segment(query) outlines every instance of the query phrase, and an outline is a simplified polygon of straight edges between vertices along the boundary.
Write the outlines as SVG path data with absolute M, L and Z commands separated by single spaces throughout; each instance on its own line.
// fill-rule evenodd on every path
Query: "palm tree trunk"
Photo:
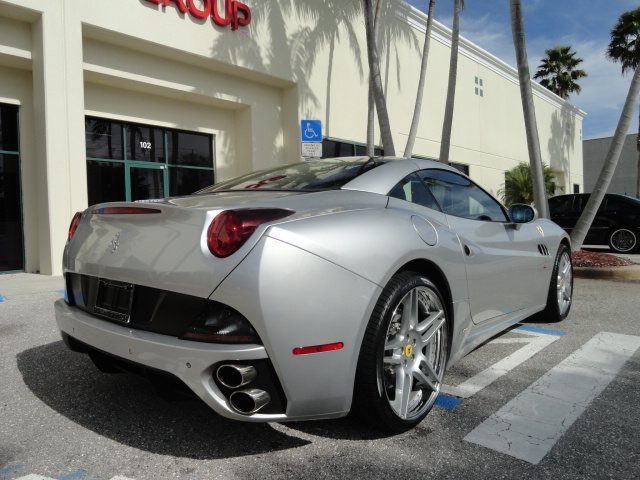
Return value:
M 633 113 L 636 101 L 640 92 L 640 66 L 635 71 L 621 115 L 612 141 L 599 176 L 594 186 L 588 202 L 583 211 L 571 234 L 572 250 L 577 252 L 582 246 L 585 238 L 601 203 L 607 191 L 616 168 L 632 118 Z
M 430 0 L 427 14 L 428 16 L 422 57 L 420 74 L 413 117 L 405 149 L 404 156 L 409 159 L 412 155 L 421 114 L 421 110 L 423 99 L 430 42 L 433 20 L 433 16 L 436 0 Z
M 529 157 L 532 174 L 534 203 L 538 211 L 539 216 L 545 218 L 549 217 L 548 201 L 546 195 L 543 170 L 536 118 L 531 86 L 531 82 L 528 64 L 521 1 L 517 0 L 510 0 L 511 25 L 519 75 L 519 79 Z
M 365 26 L 367 41 L 367 46 L 370 74 L 373 80 L 374 92 L 374 96 L 383 147 L 385 151 L 385 155 L 391 156 L 395 156 L 395 151 L 386 102 L 381 80 L 380 65 L 378 52 L 375 39 L 374 26 L 374 17 L 372 9 L 372 0 L 363 0 L 365 13 Z
M 452 125 L 455 97 L 459 43 L 459 33 L 460 13 L 462 6 L 461 0 L 454 0 L 454 13 L 452 29 L 452 40 L 447 94 L 443 124 L 439 161 L 443 163 L 449 163 L 449 157 L 452 129 Z
M 329 50 L 329 62 L 327 74 L 326 99 L 325 120 L 325 136 L 331 136 L 330 129 L 331 107 L 332 78 L 334 58 L 335 52 L 335 37 L 333 34 L 330 39 Z
M 375 106 L 374 87 L 372 78 L 369 74 L 368 103 L 367 135 L 367 155 L 372 158 L 375 154 Z M 378 41 L 379 19 L 382 2 L 384 0 L 378 0 L 376 3 L 374 21 L 374 36 L 376 45 Z
M 375 154 L 375 105 L 374 88 L 372 76 L 369 74 L 368 103 L 367 134 L 367 148 L 366 153 L 369 157 L 373 157 Z M 378 40 L 379 20 L 381 8 L 382 0 L 378 0 L 376 3 L 374 19 L 374 37 L 376 44 Z

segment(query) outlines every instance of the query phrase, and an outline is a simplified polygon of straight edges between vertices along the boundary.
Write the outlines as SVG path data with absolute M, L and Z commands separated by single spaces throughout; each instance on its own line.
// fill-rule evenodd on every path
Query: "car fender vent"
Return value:
M 543 244 L 539 244 L 538 246 L 538 250 L 542 256 L 550 256 L 550 253 L 546 245 Z

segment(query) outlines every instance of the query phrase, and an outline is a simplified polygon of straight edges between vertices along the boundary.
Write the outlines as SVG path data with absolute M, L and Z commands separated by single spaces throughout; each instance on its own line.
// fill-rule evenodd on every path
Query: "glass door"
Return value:
M 127 192 L 127 201 L 145 200 L 163 198 L 168 196 L 168 177 L 165 165 L 158 165 L 134 163 L 130 163 L 127 167 L 126 177 L 129 181 Z

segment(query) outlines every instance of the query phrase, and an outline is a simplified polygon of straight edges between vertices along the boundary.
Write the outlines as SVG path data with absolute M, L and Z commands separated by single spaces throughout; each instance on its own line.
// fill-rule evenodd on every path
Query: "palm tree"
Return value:
M 411 158 L 421 114 L 421 109 L 423 100 L 427 66 L 434 12 L 436 0 L 430 0 L 427 15 L 428 15 L 422 57 L 420 74 L 413 117 L 405 149 L 404 156 L 407 158 Z
M 504 205 L 510 205 L 517 203 L 531 204 L 533 201 L 533 183 L 530 164 L 521 163 L 505 173 L 505 182 L 502 188 L 497 193 L 502 198 Z M 545 189 L 548 196 L 552 196 L 556 193 L 555 176 L 555 172 L 549 167 L 543 164 Z
M 386 101 L 381 78 L 379 56 L 375 38 L 374 27 L 375 20 L 374 15 L 373 0 L 363 0 L 365 20 L 365 27 L 367 43 L 367 50 L 370 75 L 373 86 L 374 97 L 381 134 L 383 147 L 386 155 L 394 156 L 395 152 Z M 377 0 L 380 2 L 384 0 Z
M 618 162 L 627 132 L 631 123 L 636 101 L 640 92 L 640 8 L 622 14 L 611 32 L 611 41 L 607 49 L 607 55 L 611 60 L 621 62 L 623 75 L 628 71 L 634 71 L 628 94 L 612 141 L 607 154 L 601 171 L 586 206 L 571 234 L 572 248 L 575 252 L 581 248 L 587 233 L 608 188 Z
M 375 103 L 373 78 L 370 74 L 369 78 L 368 97 L 368 107 L 367 130 L 366 153 L 369 157 L 373 157 L 375 154 Z M 385 0 L 377 0 L 375 8 L 374 19 L 374 24 L 373 35 L 376 43 L 378 39 L 379 22 L 382 2 Z
M 562 98 L 567 99 L 571 93 L 580 93 L 581 88 L 577 81 L 587 76 L 585 71 L 577 68 L 583 61 L 583 59 L 576 57 L 576 52 L 572 52 L 570 46 L 557 46 L 553 48 L 545 50 L 546 58 L 543 58 L 534 77 L 535 80 L 540 80 L 540 84 Z
M 453 116 L 457 75 L 457 69 L 459 46 L 460 13 L 464 6 L 464 0 L 454 0 L 454 13 L 452 29 L 452 43 L 451 47 L 448 85 L 444 116 L 439 161 L 443 163 L 449 163 L 449 157 L 451 140 Z
M 311 26 L 305 26 L 296 34 L 295 43 L 295 49 L 291 54 L 296 58 L 303 58 L 304 71 L 309 72 L 314 69 L 318 56 L 309 54 L 310 51 L 319 51 L 328 45 L 328 61 L 326 85 L 324 130 L 327 136 L 331 136 L 331 115 L 334 69 L 334 62 L 336 42 L 340 42 L 342 36 L 346 36 L 351 54 L 361 79 L 363 75 L 362 57 L 359 43 L 354 25 L 356 20 L 362 12 L 362 8 L 359 2 L 345 2 L 341 0 L 324 0 L 320 3 L 316 0 L 298 0 L 296 5 L 304 18 L 316 22 Z M 323 22 L 321 19 L 334 18 L 333 22 Z
M 540 217 L 549 218 L 548 203 L 545 190 L 543 168 L 534 106 L 531 86 L 531 82 L 528 64 L 521 1 L 517 0 L 510 0 L 511 25 L 516 55 L 524 117 L 527 142 L 533 181 L 533 192 L 534 202 Z

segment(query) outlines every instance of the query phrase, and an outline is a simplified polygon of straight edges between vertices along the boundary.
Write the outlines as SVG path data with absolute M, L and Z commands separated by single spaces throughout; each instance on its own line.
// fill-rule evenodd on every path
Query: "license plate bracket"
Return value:
M 128 323 L 130 318 L 134 286 L 133 284 L 103 279 L 99 279 L 96 300 L 93 310 L 94 314 L 122 323 Z

